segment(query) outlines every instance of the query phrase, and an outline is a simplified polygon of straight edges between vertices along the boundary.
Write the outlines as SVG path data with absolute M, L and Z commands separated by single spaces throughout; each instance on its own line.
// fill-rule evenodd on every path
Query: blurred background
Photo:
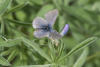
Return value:
M 66 60 L 64 60 L 60 65 L 62 66 L 54 66 L 57 67 L 100 67 L 100 38 L 99 40 L 100 34 L 100 0 L 0 0 L 0 67 L 2 67 L 6 66 L 11 67 L 10 65 L 12 65 L 12 67 L 16 66 L 31 67 L 54 67 L 45 64 L 52 64 L 57 61 L 48 62 L 45 58 L 49 58 L 48 57 L 50 54 L 48 47 L 48 45 L 53 45 L 49 43 L 49 42 L 48 38 L 38 39 L 33 36 L 34 29 L 33 29 L 32 25 L 32 21 L 33 21 L 35 17 L 39 16 L 44 18 L 44 14 L 51 10 L 56 9 L 58 9 L 59 13 L 59 15 L 54 26 L 54 30 L 55 28 L 58 32 L 62 32 L 61 31 L 65 25 L 65 24 L 69 24 L 70 28 L 68 32 L 62 39 L 62 40 L 64 44 L 63 51 L 63 55 L 67 54 L 70 50 L 79 44 L 79 43 L 88 38 L 94 36 L 98 37 L 98 39 L 92 44 L 85 49 L 83 49 L 69 56 L 70 57 Z M 27 42 L 27 43 L 21 41 L 23 40 Z M 26 39 L 26 40 L 22 38 L 25 37 Z M 42 66 L 42 65 L 46 65 L 47 66 Z M 26 65 L 31 65 L 29 66 Z M 39 65 L 37 66 L 34 65 Z

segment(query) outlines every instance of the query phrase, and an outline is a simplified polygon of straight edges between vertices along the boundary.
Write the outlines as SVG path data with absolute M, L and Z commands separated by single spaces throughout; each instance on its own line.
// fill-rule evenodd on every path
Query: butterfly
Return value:
M 34 32 L 34 36 L 37 38 L 40 38 L 47 37 L 51 39 L 56 40 L 60 39 L 68 30 L 68 26 L 69 27 L 67 24 L 61 33 L 60 35 L 55 29 L 54 31 L 53 26 L 55 22 L 58 15 L 58 11 L 59 10 L 55 9 L 51 11 L 49 11 L 49 12 L 45 14 L 45 18 L 44 19 L 40 17 L 37 17 L 33 20 L 32 25 L 35 30 Z

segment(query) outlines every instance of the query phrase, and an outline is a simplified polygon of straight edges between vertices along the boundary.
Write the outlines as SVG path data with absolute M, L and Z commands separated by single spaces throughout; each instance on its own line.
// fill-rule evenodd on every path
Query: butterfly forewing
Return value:
M 45 14 L 45 19 L 49 22 L 47 23 L 51 24 L 51 26 L 53 26 L 58 15 L 58 10 L 56 8 L 55 10 L 49 11 L 49 12 Z
M 36 17 L 32 23 L 33 28 L 42 28 L 42 26 L 47 25 L 48 25 L 48 22 L 42 18 L 40 17 Z

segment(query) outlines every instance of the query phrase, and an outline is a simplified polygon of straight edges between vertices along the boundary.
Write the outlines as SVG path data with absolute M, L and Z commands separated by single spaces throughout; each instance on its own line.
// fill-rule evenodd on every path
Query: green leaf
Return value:
M 54 43 L 53 45 L 50 41 L 48 45 L 48 46 L 50 50 L 50 56 L 52 60 L 53 61 L 54 61 L 56 56 L 55 53 L 56 52 L 54 47 Z
M 4 19 L 12 23 L 14 23 L 20 25 L 24 25 L 28 26 L 29 25 L 33 25 L 31 23 L 27 23 L 20 21 L 9 19 Z
M 63 19 L 65 19 L 64 16 L 59 16 L 59 32 L 61 32 L 61 30 L 62 30 L 64 26 L 66 21 Z
M 27 0 L 16 0 L 17 3 L 20 4 L 27 2 L 30 2 Z
M 11 62 L 16 56 L 17 52 L 16 48 L 15 51 L 14 49 L 8 57 L 8 61 Z
M 58 60 L 60 61 L 68 57 L 72 54 L 86 46 L 90 45 L 91 44 L 97 40 L 97 37 L 91 37 L 87 39 L 82 42 L 75 47 L 70 51 L 67 53 L 69 54 L 67 54 L 63 57 Z
M 82 22 L 80 23 L 84 22 L 87 22 L 91 24 L 95 24 L 96 20 L 93 20 L 93 19 L 89 13 L 85 10 L 82 8 L 74 7 L 70 7 L 68 6 L 63 8 L 68 15 L 71 16 L 75 17 L 76 18 L 80 21 Z
M 50 67 L 52 65 L 50 64 L 47 64 L 43 65 L 32 65 L 20 66 L 14 66 L 17 67 Z
M 0 32 L 3 36 L 5 32 L 5 30 L 4 32 L 5 28 L 5 24 L 3 19 L 1 18 L 0 17 L 1 24 L 1 28 Z
M 81 66 L 85 63 L 88 53 L 88 48 L 85 48 L 81 55 L 78 59 L 73 66 L 74 67 L 83 67 Z
M 31 4 L 43 5 L 44 1 L 45 0 L 29 0 Z
M 54 8 L 55 7 L 51 4 L 46 4 L 48 5 L 44 5 L 39 11 L 37 15 L 38 16 L 42 16 L 43 17 L 46 13 Z
M 59 0 L 53 0 L 53 2 L 57 9 L 62 10 L 61 7 L 61 6 L 58 1 Z
M 88 4 L 89 0 L 78 0 L 77 3 L 79 6 L 83 6 L 87 4 Z
M 45 0 L 16 0 L 17 3 L 21 4 L 27 2 L 31 5 L 37 4 L 38 5 L 43 5 L 44 1 Z
M 6 59 L 1 56 L 0 57 L 0 64 L 4 66 L 9 66 L 10 64 Z
M 17 45 L 21 42 L 21 39 L 15 39 L 11 40 L 5 41 L 0 42 L 0 47 L 9 47 Z
M 21 4 L 20 4 L 14 7 L 13 7 L 6 12 L 5 14 L 10 14 L 8 13 L 14 12 L 21 9 L 27 5 L 29 3 L 26 2 Z
M 40 54 L 40 55 L 46 59 L 50 62 L 51 60 L 47 54 L 38 46 L 39 45 L 35 43 L 23 37 L 23 39 L 22 37 L 23 42 L 27 44 Z
M 4 14 L 10 4 L 12 0 L 0 0 L 0 16 Z
M 100 13 L 100 1 L 97 1 L 97 3 L 96 1 L 92 7 L 92 10 L 97 11 L 99 11 Z
M 71 0 L 64 0 L 64 6 L 68 6 L 70 1 Z

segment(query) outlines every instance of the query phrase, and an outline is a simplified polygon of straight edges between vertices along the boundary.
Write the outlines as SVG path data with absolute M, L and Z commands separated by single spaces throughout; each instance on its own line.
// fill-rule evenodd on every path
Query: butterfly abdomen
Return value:
M 51 39 L 55 39 L 53 40 L 57 39 L 60 39 L 62 37 L 58 32 L 54 31 L 52 31 L 51 33 L 50 31 L 49 38 Z

